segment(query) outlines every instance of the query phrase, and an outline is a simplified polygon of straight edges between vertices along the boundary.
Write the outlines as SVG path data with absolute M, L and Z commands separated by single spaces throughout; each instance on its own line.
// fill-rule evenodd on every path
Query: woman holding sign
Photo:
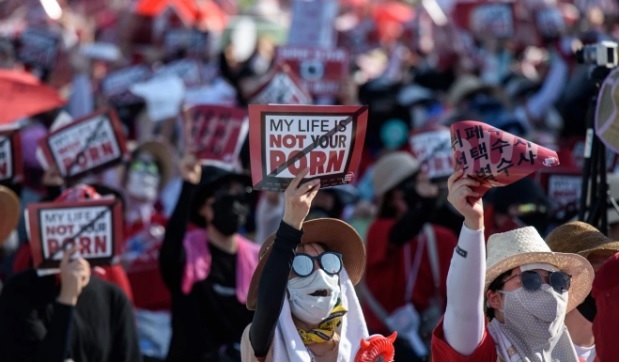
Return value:
M 344 222 L 336 219 L 326 218 L 304 222 L 320 186 L 319 179 L 300 184 L 306 174 L 306 170 L 295 177 L 285 192 L 285 211 L 278 231 L 264 242 L 260 251 L 260 261 L 251 282 L 247 303 L 248 308 L 255 311 L 253 322 L 245 330 L 241 343 L 242 361 L 354 361 L 362 340 L 368 337 L 365 321 L 354 288 L 364 274 L 365 250 L 361 238 L 353 228 Z

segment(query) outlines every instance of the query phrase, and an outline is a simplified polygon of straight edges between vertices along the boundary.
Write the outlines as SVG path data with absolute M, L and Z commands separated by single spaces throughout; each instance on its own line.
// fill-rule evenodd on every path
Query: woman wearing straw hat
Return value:
M 241 342 L 242 361 L 353 361 L 363 338 L 368 336 L 366 325 L 354 288 L 363 275 L 365 260 L 365 251 L 361 238 L 351 226 L 338 219 L 324 218 L 304 222 L 312 202 L 320 186 L 318 179 L 301 184 L 303 177 L 307 174 L 307 169 L 295 177 L 285 192 L 285 211 L 278 231 L 264 242 L 260 250 L 260 261 L 252 278 L 247 299 L 247 307 L 255 311 L 252 323 L 245 329 Z
M 443 320 L 434 331 L 432 346 L 433 360 L 438 361 L 551 361 L 577 361 L 577 355 L 564 323 L 566 314 L 580 304 L 590 291 L 593 278 L 593 270 L 590 263 L 583 257 L 575 254 L 552 252 L 545 242 L 532 226 L 490 236 L 487 245 L 487 259 L 483 230 L 483 205 L 480 194 L 475 191 L 481 183 L 464 176 L 461 170 L 454 173 L 449 180 L 449 202 L 466 218 L 451 263 L 447 281 L 447 306 Z M 488 323 L 483 315 L 484 304 L 487 309 Z

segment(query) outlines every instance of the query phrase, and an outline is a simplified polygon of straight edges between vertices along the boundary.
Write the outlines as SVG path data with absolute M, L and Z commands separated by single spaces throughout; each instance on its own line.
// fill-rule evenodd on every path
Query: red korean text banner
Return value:
M 125 137 L 115 111 L 109 110 L 95 113 L 74 121 L 50 133 L 40 141 L 40 145 L 49 165 L 55 165 L 62 176 L 66 178 L 77 178 L 86 174 L 111 166 L 124 160 L 127 153 Z
M 57 268 L 63 256 L 63 250 L 75 243 L 80 247 L 80 255 L 94 265 L 108 265 L 116 261 L 122 253 L 123 227 L 122 207 L 119 201 L 115 199 L 102 199 L 68 203 L 63 202 L 37 203 L 28 205 L 26 215 L 33 261 L 35 268 L 42 269 Z
M 284 46 L 277 49 L 277 57 L 281 62 L 289 65 L 291 69 L 300 79 L 308 91 L 314 95 L 321 96 L 334 96 L 338 94 L 340 90 L 340 84 L 347 78 L 350 60 L 347 50 L 343 48 L 327 49 Z
M 474 36 L 478 37 L 491 35 L 498 38 L 512 38 L 516 33 L 516 21 L 513 1 L 505 0 L 485 0 L 479 1 L 461 0 L 457 2 L 452 10 L 452 15 L 456 26 L 462 30 L 471 32 Z
M 278 191 L 283 191 L 297 174 L 305 168 L 310 168 L 305 180 L 320 178 L 322 187 L 352 183 L 361 157 L 366 130 L 368 114 L 368 106 L 312 106 L 290 105 L 249 105 L 250 124 L 249 129 L 252 180 L 255 189 Z
M 198 105 L 187 109 L 184 113 L 186 125 L 186 140 L 189 140 L 189 147 L 204 164 L 223 163 L 229 165 L 237 161 L 240 150 L 248 132 L 248 121 L 247 114 L 244 109 L 234 107 L 210 105 Z
M 298 104 L 313 104 L 311 96 L 300 80 L 287 64 L 278 63 L 275 67 L 264 76 L 257 80 L 245 81 L 241 86 L 245 91 L 246 96 L 250 103 L 257 104 L 285 104 L 289 105 Z
M 559 160 L 556 152 L 481 122 L 475 121 L 461 121 L 451 125 L 451 141 L 455 170 L 464 170 L 466 175 L 483 183 L 479 191 L 484 191 L 492 187 L 509 185 L 545 167 L 559 166 Z
M 145 65 L 135 65 L 120 69 L 109 74 L 104 78 L 101 84 L 101 91 L 111 104 L 115 106 L 123 106 L 138 103 L 142 100 L 140 97 L 130 92 L 130 87 L 135 84 L 148 80 L 152 74 L 151 68 Z
M 21 140 L 18 129 L 14 127 L 0 129 L 0 182 L 17 183 L 23 181 L 23 170 L 22 151 Z
M 53 69 L 57 60 L 60 47 L 60 36 L 49 29 L 42 27 L 29 27 L 22 32 L 19 39 L 19 45 L 17 55 L 20 62 L 27 64 L 36 68 L 46 69 L 50 70 Z
M 412 133 L 409 138 L 409 142 L 412 153 L 421 163 L 421 168 L 427 177 L 431 179 L 447 177 L 453 173 L 453 160 L 451 148 L 451 136 L 449 128 L 441 126 L 437 127 L 422 129 Z

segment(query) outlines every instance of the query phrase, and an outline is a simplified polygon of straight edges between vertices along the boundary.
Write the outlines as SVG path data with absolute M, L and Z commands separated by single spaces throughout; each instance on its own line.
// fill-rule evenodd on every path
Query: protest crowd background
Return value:
M 258 262 L 258 249 L 280 227 L 286 203 L 284 192 L 252 189 L 250 169 L 264 157 L 251 148 L 247 127 L 250 104 L 367 105 L 367 124 L 357 166 L 347 184 L 319 189 L 305 219 L 334 218 L 348 222 L 360 235 L 366 250 L 365 273 L 356 288 L 368 333 L 388 336 L 400 326 L 395 344 L 395 361 L 431 361 L 430 338 L 446 308 L 448 271 L 458 244 L 464 217 L 448 200 L 447 178 L 454 172 L 450 126 L 458 121 L 476 120 L 557 152 L 560 166 L 540 169 L 507 186 L 491 188 L 483 197 L 484 238 L 531 225 L 553 251 L 585 256 L 596 272 L 592 293 L 565 321 L 580 361 L 618 361 L 619 281 L 619 137 L 613 137 L 613 124 L 594 131 L 604 145 L 605 163 L 591 184 L 608 185 L 607 210 L 598 211 L 591 223 L 577 222 L 582 205 L 593 210 L 595 201 L 581 199 L 588 122 L 618 124 L 619 99 L 613 63 L 605 86 L 599 87 L 590 75 L 602 55 L 591 50 L 619 39 L 619 2 L 611 0 L 139 0 L 0 0 L 0 285 L 0 361 L 85 360 L 89 361 L 241 361 L 241 337 L 254 315 L 247 289 Z M 72 252 L 87 259 L 54 258 L 67 238 L 79 240 Z M 114 211 L 113 217 L 89 223 L 102 208 Z M 238 247 L 227 249 L 217 239 L 233 235 Z M 63 211 L 87 200 L 92 204 L 80 213 Z M 487 158 L 492 151 L 480 148 L 474 158 Z M 590 51 L 580 61 L 574 52 L 584 47 Z M 206 235 L 206 219 L 217 232 Z

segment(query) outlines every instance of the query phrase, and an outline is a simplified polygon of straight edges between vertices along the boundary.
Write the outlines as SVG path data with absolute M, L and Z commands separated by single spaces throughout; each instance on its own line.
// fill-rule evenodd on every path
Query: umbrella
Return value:
M 38 79 L 29 73 L 23 71 L 0 69 L 0 125 L 11 123 L 21 118 L 38 114 L 64 105 L 66 101 L 62 99 L 57 91 L 50 87 L 41 83 Z

